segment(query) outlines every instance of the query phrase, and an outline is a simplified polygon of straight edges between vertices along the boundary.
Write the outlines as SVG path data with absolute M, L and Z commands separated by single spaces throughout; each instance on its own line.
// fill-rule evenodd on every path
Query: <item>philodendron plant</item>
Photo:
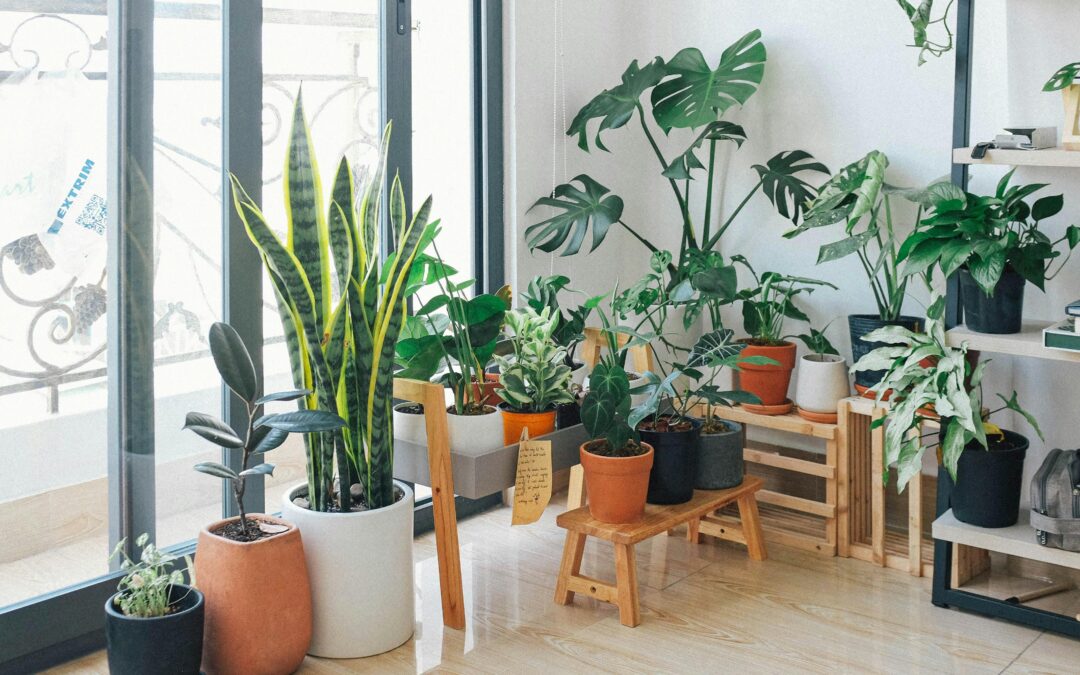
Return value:
M 984 413 L 981 386 L 987 360 L 973 367 L 969 360 L 967 342 L 955 347 L 947 345 L 943 320 L 944 297 L 934 296 L 928 310 L 926 333 L 916 333 L 900 326 L 889 326 L 878 329 L 865 336 L 863 340 L 885 344 L 862 357 L 851 370 L 887 371 L 885 377 L 871 389 L 879 403 L 888 396 L 889 408 L 887 416 L 873 421 L 872 429 L 887 423 L 884 435 L 884 465 L 881 469 L 883 483 L 888 481 L 888 467 L 895 463 L 898 471 L 898 487 L 902 491 L 910 480 L 920 473 L 924 451 L 937 443 L 924 444 L 925 437 L 940 438 L 939 461 L 956 481 L 959 456 L 968 444 L 974 441 L 988 449 L 988 436 L 1001 435 L 1000 429 L 986 420 L 990 415 L 1005 409 L 1013 410 L 1023 416 L 1042 438 L 1042 433 L 1035 419 L 1019 405 L 1015 391 L 1008 399 L 1000 395 L 1003 407 Z M 927 421 L 939 421 L 942 433 L 921 434 L 922 424 Z
M 430 259 L 422 254 L 437 234 L 438 222 L 429 222 L 432 201 L 429 196 L 410 219 L 401 183 L 396 176 L 388 192 L 388 209 L 383 206 L 384 175 L 391 127 L 388 123 L 382 139 L 381 156 L 355 204 L 354 170 L 344 156 L 337 166 L 328 209 L 322 202 L 322 189 L 301 98 L 298 94 L 283 180 L 287 215 L 287 238 L 282 242 L 259 208 L 233 176 L 233 203 L 261 255 L 277 299 L 296 388 L 312 392 L 299 400 L 302 409 L 332 411 L 348 422 L 344 429 L 306 435 L 308 499 L 313 511 L 350 510 L 353 504 L 349 486 L 359 483 L 366 508 L 375 509 L 393 504 L 397 498 L 393 482 L 393 435 L 391 418 L 395 345 L 404 319 L 406 298 L 428 282 Z M 393 236 L 392 253 L 382 259 L 380 236 L 386 222 Z M 342 489 L 335 489 L 335 465 Z
M 227 324 L 216 322 L 209 331 L 210 351 L 220 376 L 231 392 L 245 404 L 247 417 L 243 439 L 225 422 L 210 414 L 194 412 L 187 413 L 184 427 L 217 446 L 241 451 L 239 468 L 235 469 L 219 462 L 199 462 L 194 470 L 230 481 L 239 516 L 240 534 L 228 533 L 229 538 L 247 541 L 257 539 L 260 535 L 248 521 L 244 501 L 247 479 L 252 476 L 273 474 L 274 465 L 264 462 L 250 466 L 253 455 L 262 455 L 281 446 L 290 433 L 316 433 L 333 432 L 345 426 L 345 421 L 336 413 L 323 410 L 304 410 L 275 414 L 261 414 L 265 403 L 293 401 L 309 395 L 310 390 L 294 390 L 261 395 L 257 375 L 248 351 L 237 332 Z
M 581 420 L 591 439 L 604 441 L 590 446 L 588 451 L 601 455 L 615 457 L 637 456 L 647 451 L 640 445 L 637 431 L 630 426 L 631 402 L 629 378 L 624 368 L 617 363 L 613 352 L 609 352 L 601 362 L 596 364 L 590 377 L 590 388 L 582 403 Z
M 590 126 L 598 121 L 593 143 L 597 149 L 607 150 L 600 137 L 604 131 L 621 128 L 636 119 L 644 137 L 657 159 L 657 175 L 665 180 L 679 207 L 680 250 L 665 263 L 670 286 L 687 280 L 700 292 L 728 285 L 734 272 L 716 252 L 722 236 L 758 191 L 770 200 L 780 215 L 797 224 L 805 202 L 816 192 L 802 177 L 829 171 L 803 150 L 784 151 L 753 168 L 759 178 L 746 196 L 723 221 L 714 207 L 714 187 L 719 183 L 717 153 L 720 144 L 731 143 L 738 147 L 747 139 L 743 127 L 721 118 L 729 109 L 746 103 L 756 91 L 765 73 L 766 51 L 759 31 L 754 29 L 727 47 L 714 67 L 697 48 L 685 48 L 666 61 L 659 56 L 641 67 L 636 59 L 624 71 L 621 83 L 596 95 L 576 115 L 567 131 L 583 150 L 589 151 Z M 550 207 L 556 213 L 528 227 L 525 234 L 531 248 L 567 256 L 579 253 L 591 230 L 590 251 L 601 245 L 614 225 L 620 226 L 655 255 L 660 249 L 624 219 L 624 200 L 587 174 L 555 187 L 552 194 L 539 199 L 532 208 Z M 655 139 L 654 127 L 666 135 L 679 130 L 693 130 L 687 149 L 673 158 L 665 156 Z M 689 193 L 699 171 L 705 172 L 703 213 L 696 213 Z M 704 303 L 712 315 L 714 327 L 719 327 L 719 314 L 711 304 Z M 649 94 L 649 115 L 640 99 Z M 698 153 L 708 153 L 704 163 Z
M 749 343 L 760 346 L 781 346 L 789 336 L 783 332 L 785 321 L 791 319 L 809 323 L 809 317 L 793 303 L 797 295 L 812 293 L 816 288 L 827 287 L 836 290 L 836 286 L 828 282 L 802 277 L 785 275 L 774 272 L 764 272 L 759 276 L 742 256 L 734 256 L 734 260 L 743 264 L 751 272 L 755 283 L 754 287 L 740 291 L 738 297 L 742 302 L 742 312 L 745 329 L 749 336 Z
M 540 314 L 528 306 L 510 311 L 506 315 L 506 323 L 514 353 L 507 356 L 496 355 L 495 360 L 500 369 L 500 388 L 496 390 L 512 410 L 525 413 L 542 412 L 553 409 L 556 405 L 575 401 L 570 389 L 571 369 L 565 362 L 565 348 L 557 346 L 551 339 L 559 318 L 546 307 Z

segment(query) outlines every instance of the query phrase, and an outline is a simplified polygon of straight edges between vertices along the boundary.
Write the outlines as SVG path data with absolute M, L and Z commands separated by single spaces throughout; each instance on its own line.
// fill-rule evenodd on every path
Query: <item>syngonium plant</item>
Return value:
M 301 96 L 297 96 L 283 181 L 287 221 L 287 239 L 280 238 L 234 176 L 233 202 L 262 258 L 277 299 L 296 388 L 312 392 L 300 399 L 301 409 L 337 412 L 348 423 L 343 430 L 307 434 L 307 486 L 310 505 L 315 511 L 348 510 L 352 507 L 349 485 L 360 484 L 366 508 L 382 508 L 397 501 L 393 481 L 392 409 L 395 347 L 405 314 L 406 298 L 428 282 L 431 261 L 423 253 L 438 232 L 438 221 L 428 222 L 433 202 L 429 196 L 410 219 L 400 179 L 395 176 L 384 207 L 382 195 L 391 124 L 386 125 L 379 159 L 356 204 L 353 169 L 344 156 L 337 166 L 328 209 L 325 203 Z M 392 254 L 381 257 L 380 232 L 385 221 L 390 226 Z M 342 489 L 335 489 L 335 465 Z
M 718 253 L 720 239 L 759 190 L 770 200 L 780 215 L 797 224 L 805 202 L 814 196 L 814 188 L 802 178 L 809 173 L 828 173 L 828 169 L 803 150 L 784 151 L 753 168 L 759 178 L 747 195 L 725 219 L 719 220 L 719 209 L 714 209 L 714 187 L 720 182 L 717 151 L 721 143 L 732 143 L 739 148 L 747 138 L 743 127 L 722 118 L 728 110 L 746 103 L 756 91 L 765 73 L 766 50 L 759 31 L 754 29 L 725 49 L 716 65 L 711 67 L 697 48 L 685 48 L 668 60 L 658 57 L 641 67 L 636 59 L 624 71 L 621 83 L 598 94 L 578 112 L 567 131 L 583 150 L 589 151 L 590 127 L 598 121 L 592 145 L 606 151 L 601 135 L 604 131 L 621 128 L 635 119 L 657 160 L 659 176 L 667 183 L 679 207 L 680 248 L 666 263 L 669 287 L 685 282 L 698 294 L 695 302 L 688 304 L 688 323 L 707 310 L 715 328 L 721 326 L 719 305 L 731 300 L 736 288 L 735 271 Z M 579 253 L 591 231 L 590 251 L 601 245 L 614 225 L 620 226 L 655 255 L 661 250 L 624 219 L 624 200 L 586 173 L 554 188 L 552 195 L 537 200 L 533 207 L 550 207 L 556 213 L 527 228 L 526 235 L 530 248 L 567 256 Z M 676 157 L 666 157 L 657 142 L 654 127 L 665 134 L 692 129 L 689 146 Z M 705 172 L 703 214 L 694 213 L 690 192 L 701 171 Z M 651 114 L 647 114 L 641 98 L 648 94 Z M 703 150 L 708 154 L 704 163 L 698 154 Z

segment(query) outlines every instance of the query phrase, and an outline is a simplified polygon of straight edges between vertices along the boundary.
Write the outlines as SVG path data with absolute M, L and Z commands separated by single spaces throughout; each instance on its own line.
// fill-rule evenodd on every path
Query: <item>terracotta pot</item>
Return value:
M 555 430 L 556 412 L 554 408 L 548 411 L 536 413 L 524 413 L 510 410 L 505 403 L 498 406 L 502 412 L 502 417 L 504 436 L 504 446 L 510 446 L 518 443 L 523 429 L 528 426 L 530 438 L 535 438 L 539 436 L 551 433 Z
M 312 599 L 307 567 L 300 531 L 295 525 L 267 515 L 253 514 L 248 517 L 250 524 L 260 522 L 287 527 L 288 531 L 253 542 L 237 542 L 211 533 L 237 518 L 222 520 L 205 527 L 199 534 L 195 565 L 197 582 L 206 599 L 202 668 L 209 675 L 216 673 L 286 674 L 298 669 L 308 649 L 312 631 Z
M 482 387 L 475 381 L 472 383 L 474 399 L 480 399 L 484 405 L 496 406 L 504 401 L 495 390 L 500 386 L 500 375 L 497 373 L 485 373 L 484 376 L 485 381 Z
M 648 451 L 644 454 L 633 457 L 607 457 L 591 453 L 586 448 L 587 443 L 579 447 L 580 461 L 584 471 L 590 513 L 595 519 L 608 523 L 631 523 L 640 520 L 643 516 L 650 475 L 655 453 L 652 447 L 647 444 L 642 444 Z
M 741 353 L 741 357 L 760 356 L 767 357 L 779 362 L 779 365 L 768 365 L 740 364 L 739 380 L 741 389 L 755 394 L 760 398 L 763 405 L 778 405 L 785 402 L 796 357 L 796 344 L 785 341 L 781 346 L 761 346 L 748 343 Z

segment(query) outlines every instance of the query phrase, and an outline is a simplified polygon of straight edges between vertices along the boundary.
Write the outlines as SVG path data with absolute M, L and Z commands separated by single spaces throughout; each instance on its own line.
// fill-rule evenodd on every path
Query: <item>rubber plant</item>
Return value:
M 345 157 L 339 162 L 330 194 L 330 206 L 325 206 L 309 129 L 303 111 L 302 96 L 297 96 L 283 180 L 287 220 L 287 237 L 282 240 L 234 176 L 232 182 L 234 204 L 261 255 L 276 296 L 297 389 L 311 391 L 299 401 L 302 409 L 335 412 L 348 422 L 344 429 L 306 435 L 308 498 L 313 511 L 348 510 L 352 507 L 349 485 L 360 484 L 366 506 L 374 510 L 395 502 L 391 414 L 395 347 L 405 315 L 407 297 L 423 286 L 430 274 L 422 254 L 438 232 L 438 221 L 429 222 L 432 201 L 429 196 L 410 219 L 400 179 L 396 175 L 388 192 L 388 204 L 384 206 L 382 196 L 391 125 L 387 124 L 383 135 L 379 160 L 364 186 L 359 204 L 355 203 L 354 171 Z M 380 257 L 382 223 L 389 223 L 391 255 Z M 335 490 L 335 466 L 343 489 Z
M 641 67 L 636 59 L 624 70 L 621 83 L 594 96 L 575 116 L 566 133 L 577 137 L 580 148 L 589 152 L 591 130 L 595 124 L 592 146 L 606 152 L 602 132 L 621 128 L 636 120 L 658 163 L 658 173 L 670 189 L 679 207 L 680 248 L 666 264 L 669 287 L 685 282 L 706 296 L 691 307 L 690 323 L 701 311 L 708 311 L 715 328 L 720 326 L 719 303 L 730 300 L 735 288 L 734 269 L 718 253 L 721 238 L 756 194 L 763 193 L 782 216 L 797 224 L 805 202 L 814 196 L 814 188 L 803 179 L 807 174 L 828 173 L 828 169 L 803 150 L 784 151 L 753 167 L 759 179 L 727 218 L 719 219 L 719 208 L 714 209 L 714 191 L 722 176 L 717 154 L 720 144 L 730 143 L 740 148 L 747 138 L 742 126 L 722 118 L 728 110 L 746 103 L 757 90 L 765 73 L 766 51 L 759 31 L 754 29 L 723 50 L 718 63 L 712 67 L 698 48 L 685 48 L 667 60 L 658 56 Z M 656 255 L 661 250 L 624 219 L 624 200 L 591 176 L 583 174 L 555 187 L 550 195 L 538 199 L 532 208 L 549 207 L 555 214 L 527 227 L 525 236 L 531 248 L 566 256 L 578 254 L 589 237 L 589 251 L 599 247 L 616 224 Z M 687 149 L 672 158 L 665 155 L 657 142 L 654 128 L 666 135 L 690 132 Z M 702 212 L 695 211 L 690 189 L 704 171 Z M 647 114 L 642 99 L 647 93 L 651 112 Z

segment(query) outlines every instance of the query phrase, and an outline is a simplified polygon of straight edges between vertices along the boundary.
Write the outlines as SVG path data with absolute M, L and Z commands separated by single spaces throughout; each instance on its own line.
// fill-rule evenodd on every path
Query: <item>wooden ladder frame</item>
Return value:
M 441 384 L 395 377 L 393 392 L 395 398 L 424 405 L 433 513 L 443 619 L 444 626 L 463 630 L 466 624 L 455 500 L 444 388 Z

